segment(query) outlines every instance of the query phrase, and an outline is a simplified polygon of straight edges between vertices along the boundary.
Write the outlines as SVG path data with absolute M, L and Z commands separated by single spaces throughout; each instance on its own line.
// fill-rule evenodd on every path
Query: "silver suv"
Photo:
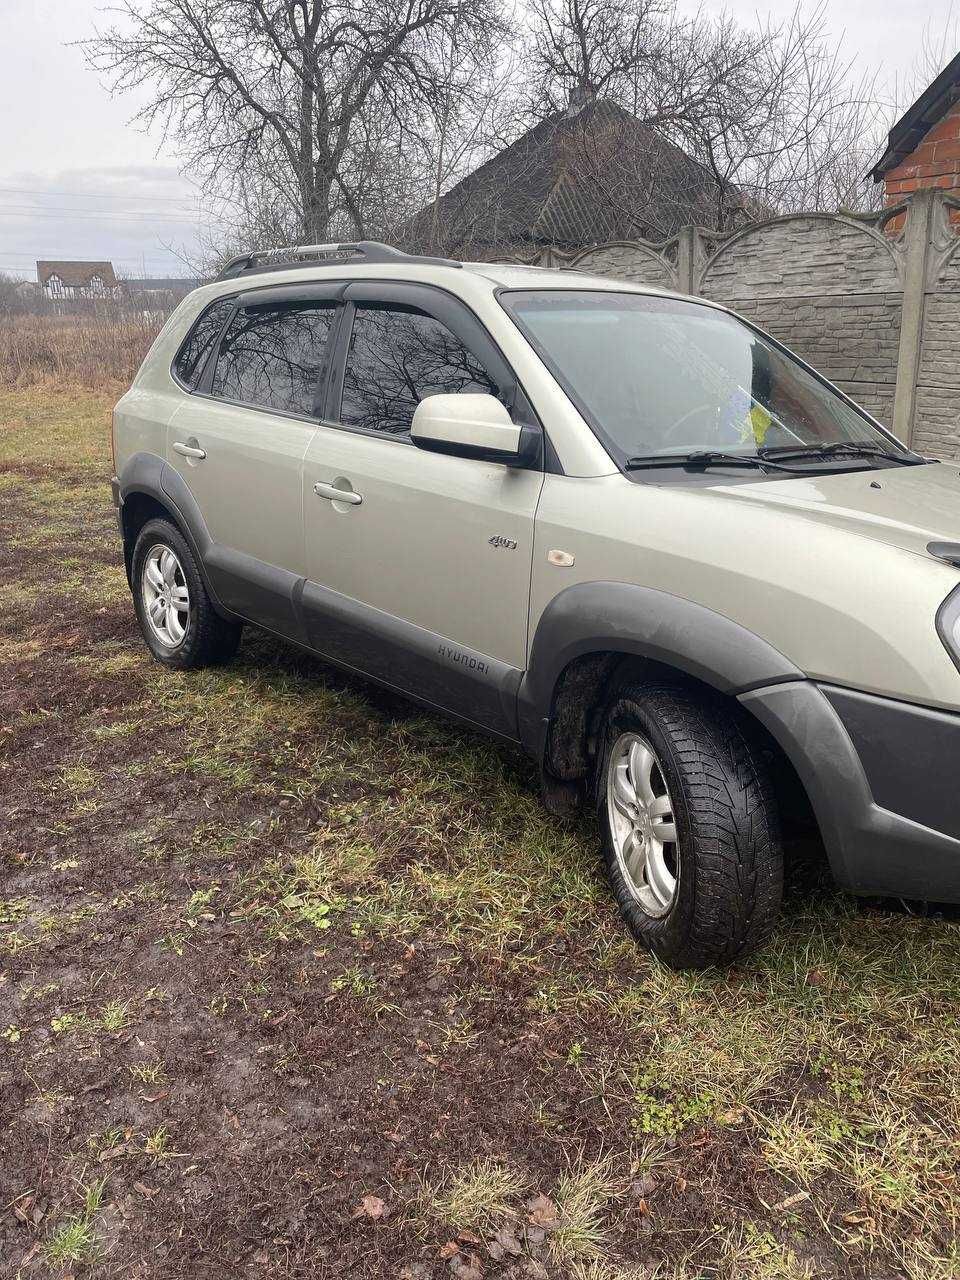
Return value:
M 633 933 L 670 965 L 693 968 L 728 962 L 761 942 L 775 920 L 781 896 L 783 824 L 804 810 L 815 820 L 838 884 L 852 893 L 960 901 L 960 474 L 915 454 L 779 343 L 717 304 L 572 272 L 424 259 L 367 241 L 236 258 L 214 283 L 194 291 L 171 316 L 114 416 L 114 493 L 133 600 L 145 641 L 158 661 L 180 670 L 231 658 L 247 621 L 522 747 L 539 762 L 548 807 L 567 814 L 594 798 L 613 893 Z

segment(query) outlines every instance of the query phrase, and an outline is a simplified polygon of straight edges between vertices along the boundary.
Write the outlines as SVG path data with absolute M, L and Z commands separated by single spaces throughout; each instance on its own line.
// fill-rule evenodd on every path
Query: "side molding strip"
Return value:
M 507 664 L 464 647 L 439 635 L 308 580 L 303 586 L 300 603 L 310 647 L 317 652 L 392 687 L 441 708 L 514 742 L 518 737 L 516 710 L 520 672 Z

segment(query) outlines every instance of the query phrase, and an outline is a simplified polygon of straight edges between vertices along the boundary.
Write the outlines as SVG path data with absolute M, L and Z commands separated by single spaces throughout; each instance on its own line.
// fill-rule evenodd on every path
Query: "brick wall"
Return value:
M 898 203 L 918 190 L 929 188 L 935 188 L 960 194 L 960 102 L 958 102 L 929 131 L 915 150 L 898 166 L 885 175 L 885 202 L 888 207 Z M 894 233 L 902 229 L 904 219 L 901 215 L 890 222 L 888 230 Z M 960 210 L 950 210 L 951 221 L 960 222 Z
M 960 191 L 960 103 L 956 103 L 929 131 L 915 150 L 896 168 L 888 172 L 885 177 L 887 205 L 891 205 L 919 189 L 931 187 Z

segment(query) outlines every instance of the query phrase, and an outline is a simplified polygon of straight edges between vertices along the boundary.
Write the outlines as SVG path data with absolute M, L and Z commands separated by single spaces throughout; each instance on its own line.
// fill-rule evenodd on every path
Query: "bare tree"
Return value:
M 636 205 L 636 191 L 654 185 L 671 143 L 703 164 L 709 208 L 696 201 L 691 211 L 709 225 L 722 229 L 734 221 L 798 208 L 823 209 L 863 201 L 865 172 L 879 132 L 882 115 L 873 79 L 858 76 L 827 35 L 825 0 L 804 11 L 799 7 L 786 22 L 745 28 L 727 16 L 682 15 L 671 0 L 531 0 L 534 19 L 529 46 L 537 113 L 555 112 L 563 101 L 581 102 L 596 97 L 617 104 L 649 130 L 645 134 L 622 116 L 620 132 L 603 151 L 603 165 L 594 141 L 587 143 L 578 164 L 608 202 Z
M 644 70 L 653 67 L 669 38 L 672 21 L 677 21 L 664 0 L 530 0 L 531 33 L 529 44 L 533 114 L 546 115 L 561 110 L 571 101 L 575 103 L 603 96 L 627 106 L 642 78 Z
M 431 95 L 418 112 L 405 119 L 365 111 L 358 123 L 358 139 L 347 159 L 350 166 L 349 188 L 359 194 L 353 212 L 355 223 L 387 239 L 432 252 L 446 252 L 444 235 L 436 221 L 424 225 L 419 236 L 410 236 L 411 215 L 426 207 L 437 208 L 436 199 L 448 188 L 517 133 L 515 70 L 511 44 L 505 39 L 482 60 L 477 60 L 475 43 L 470 36 L 463 42 L 458 25 L 454 25 L 449 41 L 438 50 L 435 73 L 442 90 Z
M 201 252 L 205 267 L 254 243 L 262 245 L 378 236 L 437 251 L 460 251 L 471 241 L 471 220 L 491 226 L 503 192 L 477 189 L 442 221 L 440 196 L 495 151 L 518 139 L 531 123 L 574 116 L 579 103 L 607 104 L 602 129 L 564 127 L 565 164 L 577 184 L 590 187 L 617 233 L 661 238 L 689 219 L 724 229 L 734 220 L 798 207 L 825 208 L 855 202 L 877 130 L 871 83 L 855 77 L 826 35 L 824 3 L 779 25 L 741 26 L 729 18 L 683 13 L 675 0 L 521 0 L 510 25 L 496 0 L 123 0 L 116 23 L 85 43 L 86 54 L 114 90 L 148 92 L 138 119 L 176 141 L 188 168 L 202 180 L 208 219 L 219 228 Z M 425 205 L 433 217 L 410 216 Z
M 488 60 L 505 28 L 496 0 L 127 0 L 117 11 L 121 21 L 85 43 L 86 55 L 115 91 L 148 90 L 148 103 L 136 116 L 145 126 L 157 125 L 178 144 L 189 169 L 200 176 L 208 197 L 236 210 L 236 231 L 245 220 L 289 239 L 324 240 L 338 224 L 362 233 L 370 217 L 371 174 L 396 147 L 398 138 L 462 86 L 444 77 L 442 60 L 454 34 L 463 60 Z
M 827 32 L 825 2 L 805 12 L 798 7 L 784 24 L 766 24 L 755 33 L 750 54 L 735 77 L 719 79 L 696 120 L 684 124 L 683 135 L 695 154 L 706 163 L 719 186 L 735 184 L 746 197 L 745 210 L 753 215 L 800 210 L 831 210 L 863 203 L 867 187 L 866 173 L 882 127 L 883 109 L 878 100 L 876 77 L 857 73 L 852 62 L 843 59 Z
M 438 251 L 442 246 L 442 230 L 437 218 L 440 197 L 447 188 L 473 168 L 493 150 L 513 139 L 522 120 L 514 87 L 519 74 L 518 62 L 509 49 L 499 60 L 481 69 L 481 74 L 474 77 L 467 93 L 449 96 L 438 101 L 430 116 L 430 131 L 424 139 L 424 157 L 429 165 L 429 197 L 434 213 L 430 246 Z M 455 43 L 450 49 L 448 73 L 461 79 L 471 74 L 468 59 Z

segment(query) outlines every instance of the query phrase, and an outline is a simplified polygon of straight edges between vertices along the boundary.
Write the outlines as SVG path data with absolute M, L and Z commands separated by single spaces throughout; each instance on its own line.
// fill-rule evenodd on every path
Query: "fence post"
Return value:
M 697 255 L 697 242 L 698 234 L 696 228 L 692 225 L 682 226 L 678 233 L 677 242 L 677 275 L 679 291 L 688 294 L 696 293 Z
M 914 435 L 917 389 L 923 332 L 924 310 L 929 252 L 935 228 L 935 219 L 940 192 L 935 189 L 919 189 L 911 198 L 904 229 L 904 265 L 903 294 L 892 429 L 899 439 L 909 447 Z

